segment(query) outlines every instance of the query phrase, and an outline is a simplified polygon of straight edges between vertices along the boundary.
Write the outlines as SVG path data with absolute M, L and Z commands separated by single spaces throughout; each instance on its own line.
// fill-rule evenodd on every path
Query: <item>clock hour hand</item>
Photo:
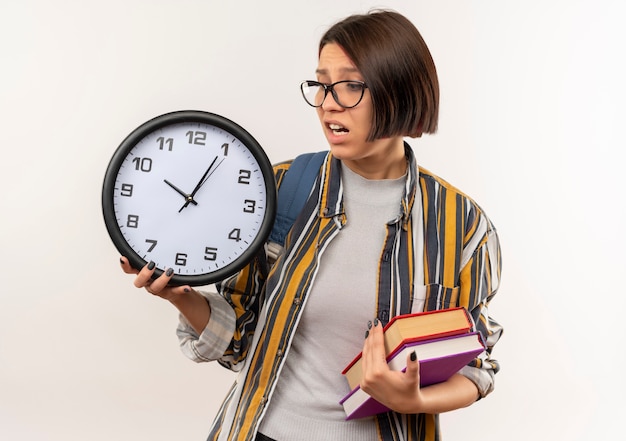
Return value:
M 181 195 L 187 200 L 194 205 L 197 205 L 197 203 L 190 195 L 186 193 L 170 182 L 166 179 L 164 179 L 164 182 L 172 188 Z

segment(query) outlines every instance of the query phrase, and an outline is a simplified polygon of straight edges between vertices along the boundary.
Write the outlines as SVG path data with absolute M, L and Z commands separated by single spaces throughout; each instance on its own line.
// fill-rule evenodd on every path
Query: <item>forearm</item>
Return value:
M 464 376 L 459 374 L 455 374 L 444 382 L 416 389 L 413 393 L 397 393 L 387 396 L 386 405 L 391 409 L 399 413 L 408 414 L 416 414 L 420 413 L 437 414 L 446 412 L 469 406 L 479 398 L 479 393 L 475 384 Z
M 190 325 L 198 334 L 202 333 L 210 319 L 211 311 L 208 300 L 195 290 L 191 290 L 190 292 L 177 296 L 169 301 L 179 310 L 179 312 L 183 315 Z
M 475 384 L 463 375 L 456 374 L 444 382 L 421 388 L 417 412 L 409 412 L 412 413 L 425 413 L 434 414 L 446 412 L 469 406 L 479 398 L 479 393 Z

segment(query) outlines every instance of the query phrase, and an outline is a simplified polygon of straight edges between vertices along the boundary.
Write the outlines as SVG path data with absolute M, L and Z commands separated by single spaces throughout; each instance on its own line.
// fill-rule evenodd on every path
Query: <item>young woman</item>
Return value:
M 438 414 L 472 404 L 493 391 L 493 377 L 500 367 L 490 354 L 501 333 L 501 327 L 488 316 L 487 305 L 499 287 L 500 251 L 496 230 L 481 208 L 471 199 L 446 182 L 418 166 L 414 153 L 403 139 L 437 131 L 439 87 L 434 62 L 418 30 L 402 15 L 387 10 L 349 17 L 331 27 L 320 41 L 316 79 L 301 84 L 304 99 L 316 110 L 330 148 L 312 194 L 291 231 L 277 261 L 269 269 L 264 258 L 256 259 L 238 274 L 218 284 L 219 293 L 199 292 L 187 286 L 168 287 L 168 273 L 152 281 L 153 264 L 136 272 L 124 257 L 120 261 L 125 272 L 136 274 L 135 285 L 169 301 L 182 313 L 178 332 L 183 352 L 194 361 L 216 361 L 240 374 L 215 420 L 208 440 L 338 440 L 440 440 Z M 419 360 L 409 357 L 407 372 L 391 371 L 386 363 L 382 329 L 391 317 L 399 314 L 462 306 L 468 309 L 489 350 L 445 382 L 426 387 L 419 387 Z M 363 372 L 361 388 L 393 411 L 366 418 L 347 421 L 339 400 L 350 391 L 341 371 L 361 349 Z M 290 163 L 275 166 L 278 186 Z

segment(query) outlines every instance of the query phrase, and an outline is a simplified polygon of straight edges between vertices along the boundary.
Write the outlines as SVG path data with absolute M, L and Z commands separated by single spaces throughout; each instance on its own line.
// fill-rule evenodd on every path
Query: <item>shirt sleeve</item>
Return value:
M 176 331 L 178 336 L 181 349 L 185 356 L 196 362 L 205 362 L 219 359 L 227 349 L 231 342 L 235 330 L 236 322 L 235 312 L 231 306 L 220 294 L 212 292 L 200 292 L 207 300 L 210 306 L 211 312 L 210 319 L 207 325 L 200 335 L 194 330 L 186 319 L 181 313 L 179 316 L 179 323 Z
M 200 335 L 192 328 L 184 316 L 180 315 L 177 333 L 181 349 L 185 356 L 196 362 L 204 362 L 216 360 L 225 367 L 234 371 L 241 370 L 253 337 L 262 301 L 261 294 L 269 269 L 264 250 L 237 274 L 215 284 L 218 292 L 200 292 L 207 300 L 211 309 L 210 321 Z M 290 163 L 286 162 L 274 167 L 278 185 Z
M 476 248 L 462 269 L 460 278 L 462 282 L 460 298 L 465 300 L 460 303 L 467 308 L 474 321 L 476 330 L 480 332 L 486 345 L 486 351 L 478 358 L 458 372 L 475 383 L 482 399 L 494 390 L 494 378 L 500 367 L 499 362 L 492 357 L 492 352 L 503 332 L 503 328 L 489 313 L 489 304 L 497 292 L 499 287 L 501 270 L 501 254 L 498 236 L 491 222 L 484 215 L 481 222 L 486 225 L 485 232 L 481 237 L 480 245 Z
M 485 397 L 494 390 L 494 370 L 486 370 L 470 366 L 465 366 L 458 372 L 467 378 L 475 384 L 479 392 L 480 398 L 484 398 Z

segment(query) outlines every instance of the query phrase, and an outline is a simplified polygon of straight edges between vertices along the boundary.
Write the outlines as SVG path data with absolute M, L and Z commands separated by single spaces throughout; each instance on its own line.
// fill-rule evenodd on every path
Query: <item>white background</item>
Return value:
M 233 376 L 215 364 L 196 365 L 180 355 L 174 331 L 178 315 L 170 305 L 132 287 L 131 278 L 119 270 L 118 255 L 105 230 L 99 202 L 103 175 L 113 151 L 132 129 L 154 116 L 174 110 L 201 109 L 225 115 L 250 130 L 275 162 L 326 147 L 314 111 L 303 102 L 298 90 L 299 81 L 313 77 L 318 39 L 326 28 L 343 16 L 378 6 L 391 7 L 408 16 L 419 27 L 435 58 L 441 81 L 440 133 L 412 142 L 422 164 L 467 192 L 484 207 L 500 231 L 504 256 L 503 284 L 492 305 L 493 316 L 505 326 L 505 334 L 493 353 L 502 365 L 495 393 L 470 408 L 443 415 L 445 440 L 550 440 L 619 439 L 624 411 L 623 338 L 625 251 L 622 160 L 626 69 L 622 60 L 626 33 L 620 0 L 434 1 L 284 1 L 134 0 L 84 1 L 0 0 L 0 251 L 0 439 L 49 441 L 100 440 L 205 440 L 211 421 Z

